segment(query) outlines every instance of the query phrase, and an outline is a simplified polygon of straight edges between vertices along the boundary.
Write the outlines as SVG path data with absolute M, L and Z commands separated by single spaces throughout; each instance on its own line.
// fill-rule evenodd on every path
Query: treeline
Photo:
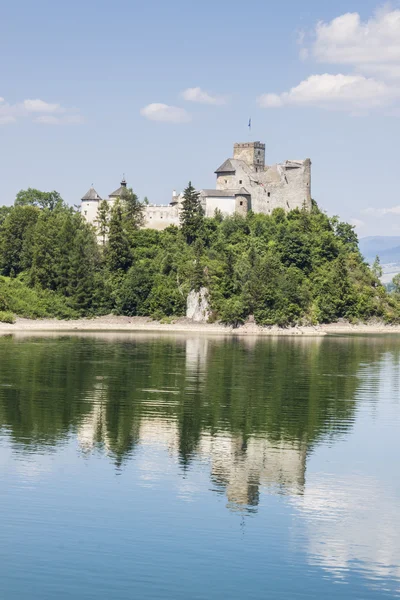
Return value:
M 185 315 L 187 294 L 193 289 L 208 288 L 213 320 L 236 324 L 244 323 L 251 314 L 262 325 L 329 322 L 339 319 L 362 320 L 378 317 L 390 322 L 399 321 L 400 286 L 390 295 L 379 282 L 378 269 L 371 270 L 361 256 L 353 227 L 321 212 L 315 203 L 311 212 L 296 210 L 287 214 L 281 209 L 274 210 L 271 215 L 251 214 L 224 218 L 218 211 L 213 218 L 204 218 L 198 194 L 190 183 L 184 194 L 180 228 L 172 226 L 162 231 L 142 228 L 144 207 L 132 190 L 127 190 L 110 211 L 107 201 L 100 204 L 96 227 L 87 224 L 78 211 L 65 204 L 57 192 L 42 192 L 31 189 L 19 192 L 13 207 L 0 207 L 0 311 L 4 319 L 12 313 L 32 317 L 55 316 L 63 318 L 109 314 L 149 316 L 160 319 Z

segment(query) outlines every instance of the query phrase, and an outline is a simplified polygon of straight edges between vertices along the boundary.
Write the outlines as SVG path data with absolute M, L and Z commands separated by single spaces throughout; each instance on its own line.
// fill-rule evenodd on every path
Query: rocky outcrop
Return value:
M 208 300 L 209 294 L 209 290 L 203 286 L 199 291 L 192 290 L 189 294 L 187 298 L 187 304 L 186 317 L 190 319 L 195 322 L 200 322 L 207 323 L 211 313 L 209 302 Z

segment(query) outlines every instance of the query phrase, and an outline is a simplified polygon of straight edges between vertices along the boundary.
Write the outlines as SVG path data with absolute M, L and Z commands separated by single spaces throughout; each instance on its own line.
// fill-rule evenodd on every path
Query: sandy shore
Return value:
M 400 325 L 392 326 L 377 322 L 372 323 L 355 325 L 343 322 L 326 325 L 294 327 L 287 328 L 271 327 L 260 327 L 253 323 L 249 323 L 237 328 L 222 325 L 217 323 L 211 324 L 196 323 L 184 318 L 177 319 L 172 323 L 161 323 L 145 317 L 127 317 L 110 315 L 91 319 L 64 320 L 50 319 L 42 319 L 34 320 L 17 318 L 15 325 L 0 323 L 0 334 L 15 332 L 62 332 L 85 331 L 142 332 L 192 333 L 237 336 L 319 336 L 345 334 L 400 334 Z

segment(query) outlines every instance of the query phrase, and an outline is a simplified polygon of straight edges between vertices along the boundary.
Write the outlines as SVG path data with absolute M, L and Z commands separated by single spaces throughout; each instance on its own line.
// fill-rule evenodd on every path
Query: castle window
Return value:
M 242 184 L 242 180 L 239 180 L 239 184 Z
M 240 206 L 243 206 L 243 201 L 240 201 Z
M 268 191 L 268 197 L 272 196 L 271 195 L 270 191 L 269 193 Z
M 260 150 L 258 150 L 257 153 L 258 157 L 260 154 Z
M 87 211 L 84 211 L 84 214 L 87 215 Z
M 229 183 L 228 182 L 227 178 L 226 180 L 225 178 L 225 184 Z

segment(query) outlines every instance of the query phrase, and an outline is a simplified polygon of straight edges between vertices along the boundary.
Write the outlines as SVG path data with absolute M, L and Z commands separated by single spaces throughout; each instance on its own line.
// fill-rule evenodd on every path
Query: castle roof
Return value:
M 82 198 L 81 200 L 83 201 L 94 200 L 103 200 L 92 186 L 88 191 Z
M 121 182 L 120 187 L 116 190 L 110 194 L 109 193 L 109 198 L 114 198 L 121 197 L 121 196 L 123 192 L 126 188 L 127 187 L 127 183 L 124 178 Z
M 205 189 L 201 190 L 201 192 L 202 196 L 213 197 L 222 197 L 220 198 L 227 197 L 233 197 L 238 194 L 239 194 L 240 190 L 236 189 L 229 190 Z M 248 192 L 245 193 L 248 194 Z
M 215 172 L 216 174 L 221 173 L 235 173 L 236 169 L 232 163 L 231 159 L 227 159 Z

